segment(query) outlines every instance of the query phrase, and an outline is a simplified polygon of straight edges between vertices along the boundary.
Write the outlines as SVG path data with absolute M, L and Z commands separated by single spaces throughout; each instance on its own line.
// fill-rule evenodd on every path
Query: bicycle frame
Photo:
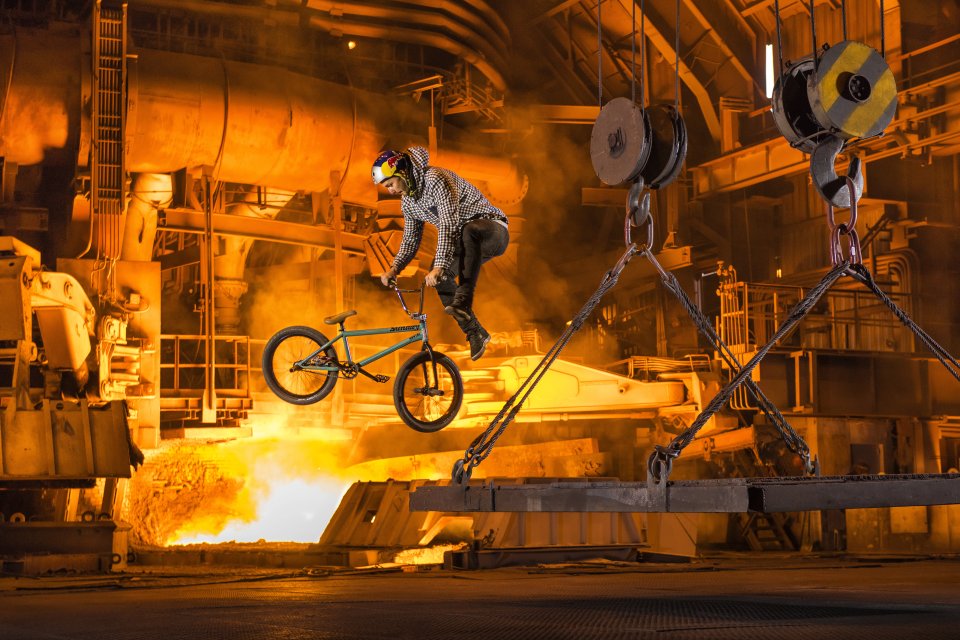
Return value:
M 403 293 L 413 293 L 418 290 L 411 290 L 399 289 L 395 285 L 391 288 L 397 293 L 401 306 L 411 319 L 416 320 L 419 324 L 370 329 L 346 330 L 342 321 L 339 330 L 335 336 L 306 357 L 294 364 L 304 370 L 330 372 L 337 372 L 341 370 L 343 365 L 355 365 L 361 370 L 365 366 L 417 341 L 422 341 L 424 348 L 429 348 L 426 316 L 423 312 L 423 285 L 419 290 L 420 298 L 419 311 L 415 313 L 409 310 L 403 297 Z M 391 333 L 412 333 L 413 335 L 358 362 L 353 363 L 348 339 L 352 337 L 389 334 Z M 342 339 L 346 361 L 334 365 L 326 365 L 320 366 L 308 364 L 311 360 Z

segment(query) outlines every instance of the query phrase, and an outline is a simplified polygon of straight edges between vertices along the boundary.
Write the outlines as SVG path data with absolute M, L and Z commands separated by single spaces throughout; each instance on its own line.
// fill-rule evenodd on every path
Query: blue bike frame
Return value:
M 320 366 L 308 364 L 315 357 L 342 339 L 346 360 L 339 364 L 354 365 L 361 369 L 365 366 L 402 348 L 418 341 L 422 341 L 424 347 L 428 349 L 428 335 L 426 321 L 426 315 L 422 311 L 423 300 L 421 288 L 420 312 L 412 313 L 408 311 L 401 293 L 413 291 L 394 289 L 397 293 L 403 307 L 407 311 L 411 318 L 418 321 L 418 325 L 410 325 L 371 329 L 346 330 L 342 321 L 336 336 L 328 341 L 308 356 L 299 361 L 294 365 L 304 370 L 330 372 L 337 372 L 341 370 L 341 366 L 329 365 Z M 358 362 L 353 363 L 348 340 L 349 337 L 392 334 L 390 333 L 414 333 L 411 336 Z

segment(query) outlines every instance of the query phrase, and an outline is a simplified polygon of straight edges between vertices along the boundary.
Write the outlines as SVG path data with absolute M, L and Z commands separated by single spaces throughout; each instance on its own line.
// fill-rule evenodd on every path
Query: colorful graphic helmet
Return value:
M 392 150 L 388 150 L 381 153 L 374 162 L 372 168 L 372 177 L 374 184 L 380 184 L 389 178 L 398 175 L 409 183 L 408 169 L 409 165 L 409 161 L 405 154 Z

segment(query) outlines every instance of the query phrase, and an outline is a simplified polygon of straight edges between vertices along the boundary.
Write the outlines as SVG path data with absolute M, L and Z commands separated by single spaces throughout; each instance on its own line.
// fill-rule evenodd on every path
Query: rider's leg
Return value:
M 493 220 L 481 219 L 467 223 L 462 229 L 459 253 L 462 257 L 459 262 L 459 279 L 452 304 L 446 305 L 446 311 L 458 319 L 462 318 L 465 320 L 472 315 L 473 298 L 480 272 L 481 265 L 493 258 L 503 254 L 509 242 L 509 232 L 505 226 Z
M 452 276 L 436 284 L 435 288 L 440 299 L 445 308 L 451 307 L 454 301 L 458 287 L 456 281 Z M 451 314 L 457 322 L 461 329 L 465 334 L 472 328 L 476 319 L 471 310 L 470 313 L 458 315 Z
M 471 352 L 471 358 L 475 360 L 482 356 L 490 339 L 490 335 L 480 324 L 471 309 L 464 313 L 452 314 L 467 339 Z M 437 292 L 446 309 L 450 309 L 454 301 L 458 286 L 451 277 L 436 285 Z

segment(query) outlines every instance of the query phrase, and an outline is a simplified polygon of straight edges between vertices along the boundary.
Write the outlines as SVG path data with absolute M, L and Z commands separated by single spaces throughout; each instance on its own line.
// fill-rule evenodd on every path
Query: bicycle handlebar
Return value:
M 422 282 L 419 289 L 400 289 L 395 278 L 388 281 L 387 287 L 395 292 L 404 311 L 406 313 L 412 318 L 416 318 L 417 315 L 422 315 L 423 311 L 423 305 L 425 282 Z M 403 294 L 406 293 L 420 293 L 420 301 L 418 313 L 411 312 L 407 306 Z

